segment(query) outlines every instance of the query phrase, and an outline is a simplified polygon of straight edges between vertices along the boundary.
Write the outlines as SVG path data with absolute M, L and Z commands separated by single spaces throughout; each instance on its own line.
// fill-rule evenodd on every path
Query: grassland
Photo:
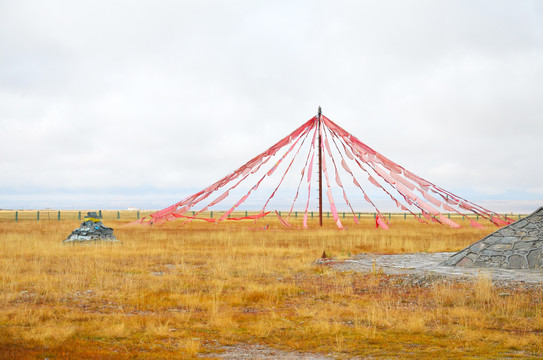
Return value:
M 452 230 L 440 225 L 421 225 L 414 221 L 394 220 L 390 231 L 375 230 L 370 219 L 357 226 L 351 224 L 348 231 L 337 231 L 331 222 L 322 229 L 299 230 L 279 229 L 270 219 L 270 229 L 263 230 L 249 221 L 221 224 L 193 223 L 186 225 L 175 223 L 156 228 L 140 227 L 121 227 L 123 221 L 107 221 L 123 245 L 65 246 L 60 242 L 80 223 L 76 220 L 62 221 L 37 221 L 0 222 L 0 358 L 19 359 L 70 359 L 197 358 L 216 351 L 217 346 L 247 343 L 268 345 L 274 348 L 328 354 L 341 358 L 355 357 L 432 359 L 439 358 L 537 358 L 543 356 L 543 289 L 512 285 L 506 289 L 498 288 L 485 278 L 469 283 L 432 283 L 429 287 L 403 286 L 401 277 L 385 275 L 377 270 L 369 273 L 342 273 L 312 264 L 323 252 L 339 258 L 362 252 L 387 253 L 451 251 L 462 249 L 496 228 Z

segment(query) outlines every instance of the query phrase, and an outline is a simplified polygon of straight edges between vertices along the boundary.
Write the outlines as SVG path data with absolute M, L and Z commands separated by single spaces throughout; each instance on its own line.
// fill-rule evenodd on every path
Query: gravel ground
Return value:
M 467 268 L 444 266 L 440 266 L 439 264 L 454 254 L 454 252 L 442 252 L 440 253 L 423 253 L 388 255 L 362 254 L 356 255 L 347 260 L 321 259 L 317 260 L 317 264 L 327 265 L 341 271 L 351 271 L 366 272 L 374 270 L 377 271 L 382 271 L 387 274 L 406 275 L 419 275 L 423 276 L 436 275 L 440 277 L 463 278 L 475 278 L 482 274 L 489 274 L 494 282 L 504 283 L 511 282 L 518 283 L 543 284 L 543 270 L 539 269 L 511 269 Z
M 317 354 L 293 352 L 289 352 L 280 350 L 276 350 L 262 345 L 255 345 L 242 344 L 234 346 L 225 346 L 220 348 L 221 353 L 211 354 L 205 355 L 211 357 L 231 360 L 252 359 L 273 360 L 271 359 L 290 360 L 294 360 L 298 359 L 305 360 L 331 360 L 335 358 Z

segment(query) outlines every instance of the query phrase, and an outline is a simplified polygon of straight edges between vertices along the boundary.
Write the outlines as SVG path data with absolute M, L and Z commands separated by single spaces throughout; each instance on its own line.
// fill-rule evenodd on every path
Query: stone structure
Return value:
M 441 264 L 447 266 L 493 268 L 520 269 L 530 268 L 537 269 L 543 269 L 543 206 L 527 217 L 500 229 L 452 256 Z
M 96 212 L 88 212 L 85 218 L 83 223 L 81 223 L 80 227 L 74 230 L 63 243 L 86 242 L 95 241 L 120 242 L 113 234 L 113 228 L 105 227 Z

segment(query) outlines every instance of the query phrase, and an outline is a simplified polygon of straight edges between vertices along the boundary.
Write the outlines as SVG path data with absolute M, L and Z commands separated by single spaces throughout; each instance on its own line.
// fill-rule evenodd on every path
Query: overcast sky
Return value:
M 530 211 L 543 205 L 543 168 L 541 164 L 543 124 L 543 1 L 232 1 L 0 1 L 0 208 L 163 208 L 212 183 L 262 151 L 316 114 L 319 104 L 324 114 L 373 148 L 421 176 L 471 200 L 495 205 L 495 211 Z

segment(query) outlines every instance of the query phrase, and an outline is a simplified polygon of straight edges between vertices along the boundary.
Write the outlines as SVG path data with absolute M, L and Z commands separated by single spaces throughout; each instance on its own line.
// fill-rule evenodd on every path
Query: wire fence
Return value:
M 0 221 L 65 221 L 84 220 L 88 210 L 0 210 Z M 155 210 L 100 210 L 96 212 L 104 220 L 113 220 L 132 221 L 146 217 L 157 211 Z M 197 218 L 216 219 L 221 218 L 227 211 L 207 211 L 197 214 Z M 387 212 L 381 214 L 390 220 L 395 219 L 412 219 L 412 215 L 405 213 L 399 213 Z M 228 218 L 236 218 L 245 217 L 258 214 L 260 211 L 235 211 L 228 215 Z M 462 215 L 457 213 L 447 214 L 442 214 L 451 219 L 463 219 L 467 216 L 473 219 L 480 219 L 480 215 L 470 214 Z M 375 218 L 378 214 L 374 212 L 355 212 L 354 215 L 359 219 L 366 218 Z M 519 220 L 528 214 L 502 214 L 513 220 Z M 338 214 L 341 219 L 348 219 L 353 217 L 353 213 L 349 212 L 339 212 Z M 290 216 L 296 218 L 305 216 L 303 211 L 293 211 Z M 318 211 L 312 211 L 308 213 L 308 218 L 318 218 L 319 215 Z M 323 212 L 323 218 L 332 218 L 331 212 Z M 188 216 L 195 216 L 197 212 L 193 211 L 189 211 L 183 215 Z M 289 213 L 279 211 L 279 215 L 285 216 Z M 422 217 L 422 214 L 416 214 L 417 216 Z M 271 212 L 268 216 L 275 215 Z

